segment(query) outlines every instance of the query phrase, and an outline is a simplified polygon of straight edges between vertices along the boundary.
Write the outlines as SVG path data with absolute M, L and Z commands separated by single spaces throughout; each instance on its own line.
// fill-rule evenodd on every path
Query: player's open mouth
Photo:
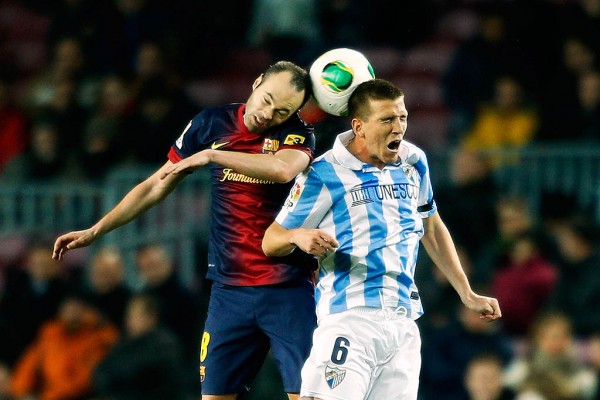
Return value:
M 395 140 L 387 144 L 389 145 L 387 146 L 389 150 L 396 152 L 398 151 L 401 141 L 399 140 Z

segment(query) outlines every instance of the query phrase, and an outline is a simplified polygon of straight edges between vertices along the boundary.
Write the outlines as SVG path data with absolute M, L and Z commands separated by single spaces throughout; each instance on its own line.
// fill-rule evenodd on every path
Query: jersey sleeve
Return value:
M 414 165 L 420 176 L 420 186 L 417 210 L 422 218 L 428 218 L 438 210 L 433 195 L 433 191 L 427 159 L 425 153 L 419 149 L 419 156 L 418 160 Z
M 207 128 L 210 124 L 211 114 L 209 110 L 204 110 L 198 114 L 190 121 L 181 134 L 172 146 L 167 157 L 173 162 L 177 162 L 198 152 L 208 147 L 210 142 L 208 138 L 208 130 Z
M 301 227 L 310 229 L 317 228 L 327 212 L 331 209 L 332 203 L 332 198 L 326 186 L 311 166 L 307 173 L 300 174 L 296 179 L 285 202 L 276 219 L 277 222 L 287 229 L 292 229 Z

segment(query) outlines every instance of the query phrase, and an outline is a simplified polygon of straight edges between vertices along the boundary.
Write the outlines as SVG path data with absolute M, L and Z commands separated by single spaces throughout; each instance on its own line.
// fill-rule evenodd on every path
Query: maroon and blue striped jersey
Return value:
M 231 169 L 213 163 L 209 165 L 211 178 L 211 225 L 208 249 L 208 279 L 233 286 L 253 286 L 275 284 L 313 278 L 313 270 L 317 267 L 315 258 L 298 250 L 285 257 L 269 257 L 264 255 L 261 246 L 264 233 L 280 209 L 293 183 L 281 184 L 249 177 Z M 312 160 L 315 143 L 313 128 L 305 124 L 296 113 L 283 124 L 260 134 L 250 132 L 243 123 L 245 104 L 230 104 L 204 110 L 193 118 L 171 148 L 168 158 L 175 163 L 206 148 L 255 154 L 273 153 L 285 149 L 295 149 L 305 152 Z

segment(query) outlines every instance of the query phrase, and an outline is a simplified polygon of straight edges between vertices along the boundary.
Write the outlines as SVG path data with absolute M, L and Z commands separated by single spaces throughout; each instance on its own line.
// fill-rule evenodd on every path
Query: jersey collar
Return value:
M 337 136 L 333 146 L 332 152 L 335 159 L 343 166 L 352 170 L 360 170 L 365 171 L 379 170 L 378 168 L 371 164 L 363 162 L 354 156 L 347 148 L 347 146 L 354 137 L 355 135 L 351 129 L 342 133 Z M 394 164 L 386 165 L 384 169 L 389 168 L 394 169 L 399 168 L 406 158 L 407 154 L 407 149 L 402 145 L 401 152 L 400 161 Z
M 242 133 L 246 133 L 248 134 L 252 132 L 248 130 L 248 129 L 244 123 L 244 114 L 246 106 L 246 104 L 241 104 L 239 108 L 238 109 L 237 115 L 238 123 L 242 132 Z

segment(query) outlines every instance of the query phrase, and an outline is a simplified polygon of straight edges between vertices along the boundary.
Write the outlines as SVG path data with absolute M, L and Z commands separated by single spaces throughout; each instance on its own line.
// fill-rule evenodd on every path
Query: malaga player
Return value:
M 209 307 L 200 349 L 200 376 L 204 400 L 234 399 L 248 389 L 270 349 L 279 367 L 285 389 L 290 399 L 298 398 L 301 367 L 310 350 L 312 332 L 316 324 L 313 277 L 315 258 L 299 252 L 284 258 L 266 257 L 260 248 L 263 233 L 273 220 L 289 190 L 293 179 L 308 166 L 313 157 L 315 142 L 313 129 L 301 120 L 297 112 L 311 95 L 310 82 L 307 71 L 290 62 L 282 61 L 276 63 L 254 81 L 252 93 L 245 104 L 231 104 L 204 110 L 192 119 L 168 153 L 168 161 L 152 175 L 134 188 L 109 212 L 92 227 L 62 235 L 55 241 L 53 258 L 60 260 L 66 251 L 88 245 L 110 231 L 125 224 L 165 198 L 188 173 L 209 164 L 212 186 L 211 224 L 207 278 L 213 281 Z
M 297 253 L 296 248 L 320 258 L 319 282 L 316 290 L 318 325 L 314 334 L 312 351 L 302 370 L 302 397 L 308 399 L 337 400 L 407 400 L 416 399 L 420 366 L 420 336 L 415 320 L 423 313 L 420 296 L 413 278 L 420 239 L 433 260 L 449 280 L 466 306 L 486 319 L 493 320 L 502 316 L 497 300 L 473 293 L 461 266 L 451 238 L 437 211 L 424 152 L 412 144 L 403 140 L 407 127 L 408 116 L 403 92 L 385 80 L 375 79 L 360 84 L 351 95 L 348 106 L 352 129 L 339 135 L 332 149 L 314 161 L 307 171 L 298 177 L 275 222 L 267 229 L 263 241 L 264 253 L 275 256 L 286 256 Z

